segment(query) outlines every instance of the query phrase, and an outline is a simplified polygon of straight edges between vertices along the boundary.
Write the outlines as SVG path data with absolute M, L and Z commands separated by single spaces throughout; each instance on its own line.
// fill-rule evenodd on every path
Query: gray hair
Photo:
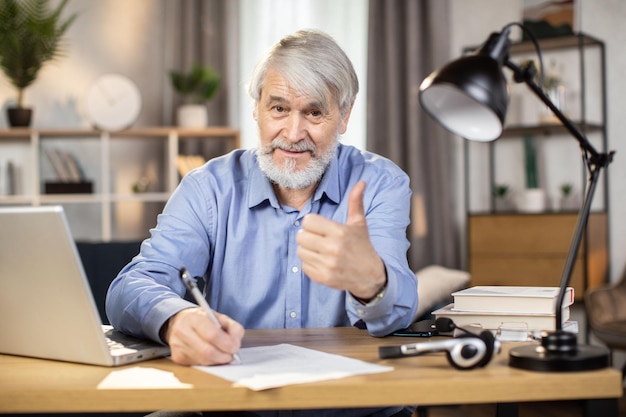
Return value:
M 320 31 L 312 30 L 301 30 L 285 37 L 272 47 L 259 62 L 254 69 L 248 88 L 248 92 L 255 102 L 259 101 L 266 74 L 270 68 L 285 78 L 292 88 L 296 89 L 300 93 L 314 98 L 320 102 L 324 109 L 328 108 L 328 95 L 337 101 L 342 117 L 354 103 L 359 87 L 358 80 L 352 64 L 346 54 L 330 36 Z

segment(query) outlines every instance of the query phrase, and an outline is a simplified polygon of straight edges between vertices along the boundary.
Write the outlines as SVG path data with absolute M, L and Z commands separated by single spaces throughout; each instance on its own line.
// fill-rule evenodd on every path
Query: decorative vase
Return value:
M 558 108 L 561 112 L 565 113 L 566 90 L 562 80 L 562 71 L 556 68 L 556 63 L 553 59 L 545 76 L 544 83 L 544 89 L 546 94 L 557 109 Z M 539 116 L 540 123 L 551 124 L 557 124 L 561 123 L 552 110 L 545 105 L 542 106 Z
M 546 201 L 545 190 L 538 188 L 529 188 L 523 192 L 521 201 L 519 207 L 521 211 L 531 213 L 544 212 L 546 209 Z
M 208 126 L 208 116 L 206 107 L 204 105 L 194 104 L 187 104 L 179 107 L 177 113 L 177 122 L 179 127 L 194 128 L 203 128 Z
M 7 114 L 10 127 L 29 127 L 31 123 L 32 115 L 32 109 L 28 108 L 7 108 Z

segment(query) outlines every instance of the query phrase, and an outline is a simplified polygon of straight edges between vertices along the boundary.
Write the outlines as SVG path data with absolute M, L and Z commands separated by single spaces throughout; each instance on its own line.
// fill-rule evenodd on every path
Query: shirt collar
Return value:
M 321 200 L 324 195 L 331 201 L 336 204 L 339 204 L 341 194 L 340 189 L 339 166 L 339 155 L 341 152 L 342 145 L 340 144 L 337 150 L 337 154 L 332 160 L 323 176 L 321 181 L 314 194 L 313 200 L 316 201 Z
M 253 159 L 254 161 L 250 170 L 250 177 L 248 193 L 248 207 L 251 208 L 255 207 L 266 201 L 269 201 L 270 205 L 275 208 L 280 208 L 280 204 L 279 204 L 270 181 L 259 167 L 256 154 L 255 153 Z

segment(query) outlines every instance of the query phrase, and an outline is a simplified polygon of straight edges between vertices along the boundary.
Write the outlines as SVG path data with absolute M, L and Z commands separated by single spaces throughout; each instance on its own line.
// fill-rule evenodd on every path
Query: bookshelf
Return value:
M 26 128 L 0 129 L 0 166 L 3 170 L 0 179 L 5 183 L 0 199 L 0 205 L 63 205 L 76 240 L 107 242 L 115 240 L 136 240 L 144 238 L 169 197 L 179 183 L 180 177 L 176 162 L 181 154 L 198 153 L 206 160 L 240 147 L 240 130 L 228 127 L 211 127 L 199 129 L 191 129 L 172 127 L 147 127 L 120 131 L 100 131 L 88 129 L 30 129 Z M 92 188 L 92 192 L 77 192 L 45 193 L 46 183 L 59 181 L 47 154 L 52 149 L 60 149 L 75 156 Z M 13 185 L 8 187 L 7 168 L 8 162 L 15 167 L 12 179 Z

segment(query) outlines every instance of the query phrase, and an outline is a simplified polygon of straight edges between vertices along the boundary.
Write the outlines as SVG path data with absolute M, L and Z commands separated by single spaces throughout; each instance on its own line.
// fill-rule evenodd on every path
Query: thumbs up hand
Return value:
M 363 196 L 366 185 L 363 181 L 357 183 L 351 191 L 348 198 L 348 213 L 345 225 L 315 214 L 308 214 L 303 220 L 302 229 L 295 239 L 299 245 L 297 254 L 302 261 L 302 269 L 312 280 L 336 289 L 348 291 L 356 297 L 363 300 L 368 300 L 374 297 L 386 283 L 386 276 L 384 264 L 376 252 L 370 241 L 363 204 Z

